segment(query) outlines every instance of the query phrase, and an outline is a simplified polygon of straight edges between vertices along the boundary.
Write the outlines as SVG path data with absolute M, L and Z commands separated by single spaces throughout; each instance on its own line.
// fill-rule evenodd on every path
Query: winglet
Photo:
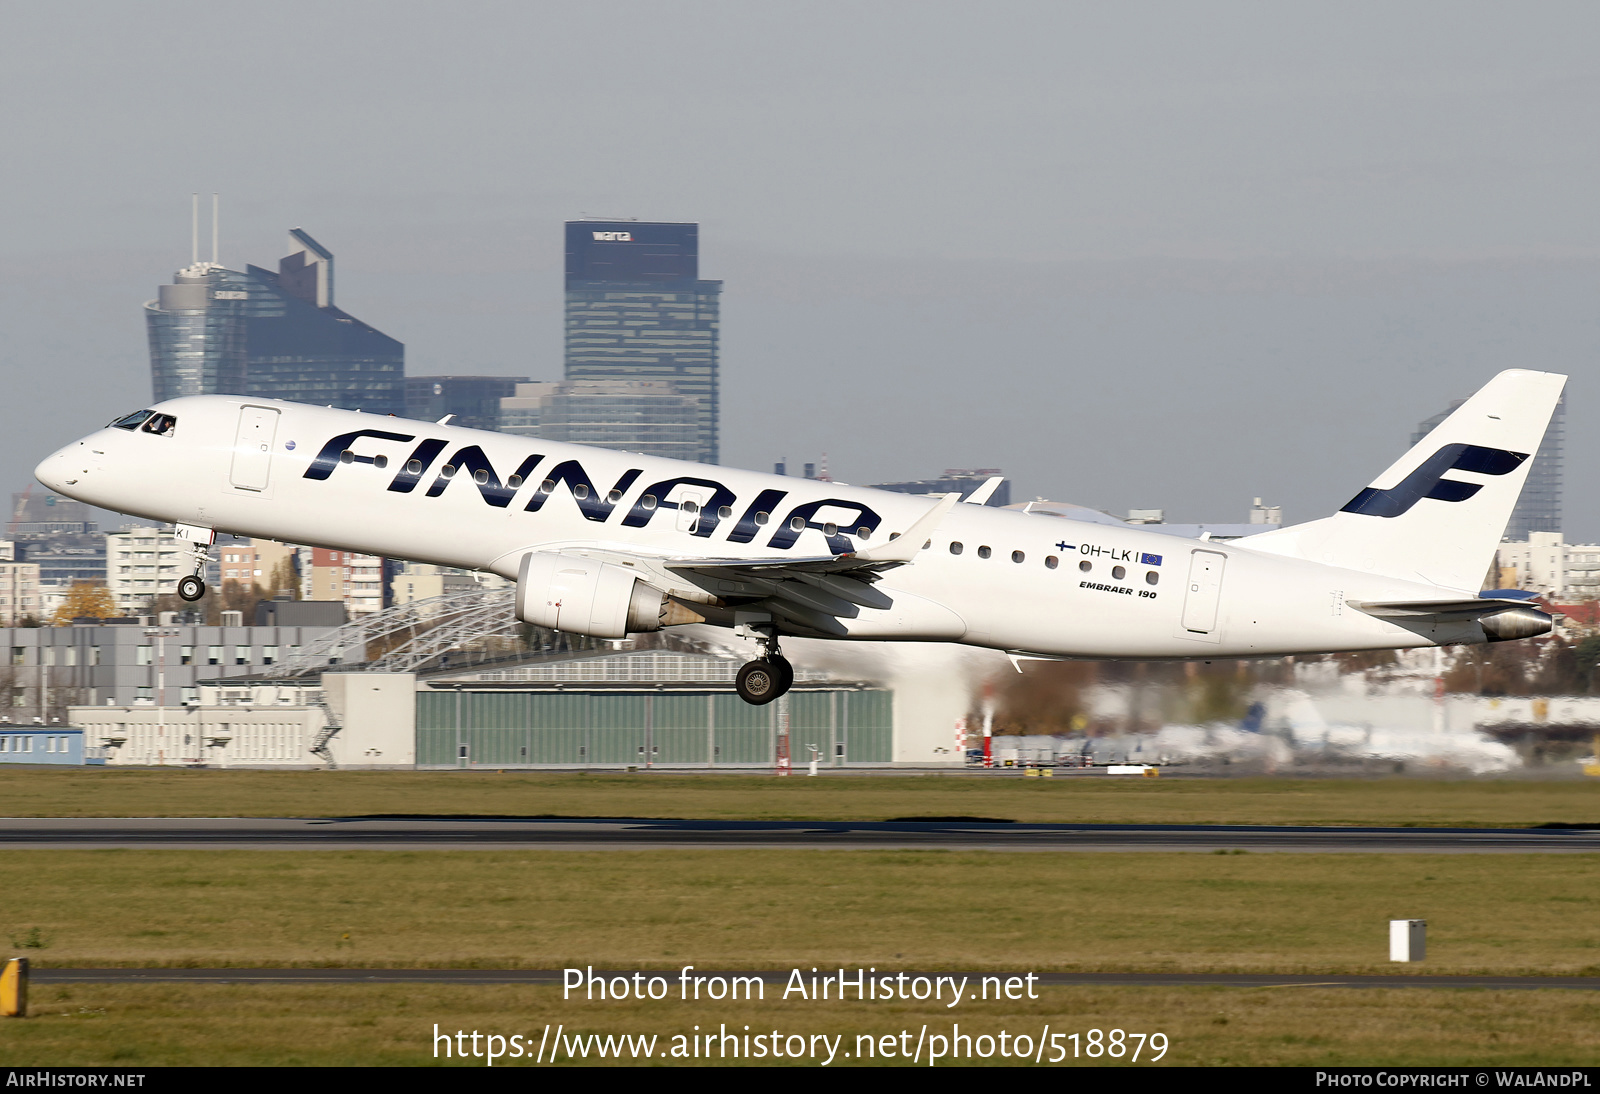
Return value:
M 993 476 L 988 479 L 963 500 L 966 504 L 986 505 L 997 488 L 1004 480 L 1003 476 Z
M 914 523 L 905 533 L 894 539 L 867 550 L 856 552 L 856 557 L 867 561 L 908 563 L 912 561 L 944 518 L 961 499 L 960 493 L 946 493 L 937 504 Z

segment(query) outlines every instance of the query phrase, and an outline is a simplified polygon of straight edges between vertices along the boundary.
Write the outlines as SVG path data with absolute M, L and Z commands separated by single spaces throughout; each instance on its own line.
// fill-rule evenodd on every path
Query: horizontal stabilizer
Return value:
M 1552 617 L 1520 600 L 1473 598 L 1453 600 L 1424 600 L 1379 602 L 1345 601 L 1346 605 L 1372 616 L 1403 624 L 1437 624 L 1476 620 L 1483 628 L 1486 637 L 1490 642 L 1532 637 L 1550 632 L 1553 625 Z

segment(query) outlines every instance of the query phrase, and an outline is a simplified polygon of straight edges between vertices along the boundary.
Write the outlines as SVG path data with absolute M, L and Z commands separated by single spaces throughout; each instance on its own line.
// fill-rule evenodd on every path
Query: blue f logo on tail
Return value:
M 1448 502 L 1460 502 L 1471 498 L 1481 489 L 1481 485 L 1442 477 L 1446 471 L 1457 470 L 1500 477 L 1515 470 L 1528 458 L 1528 454 L 1455 442 L 1442 447 L 1394 487 L 1384 490 L 1367 487 L 1340 511 L 1382 517 L 1395 517 L 1404 514 L 1423 498 Z

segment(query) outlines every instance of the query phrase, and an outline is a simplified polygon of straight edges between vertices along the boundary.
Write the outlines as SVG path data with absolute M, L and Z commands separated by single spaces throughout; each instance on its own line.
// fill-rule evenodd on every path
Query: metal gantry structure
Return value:
M 409 673 L 469 642 L 489 637 L 518 635 L 521 624 L 515 614 L 514 589 L 466 591 L 418 600 L 355 619 L 303 647 L 261 674 L 268 678 L 287 678 L 317 673 L 334 666 L 348 670 Z M 369 661 L 369 651 L 382 651 Z

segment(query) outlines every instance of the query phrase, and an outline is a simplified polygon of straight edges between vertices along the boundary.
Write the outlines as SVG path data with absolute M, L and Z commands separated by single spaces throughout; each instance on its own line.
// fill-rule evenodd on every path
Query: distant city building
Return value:
M 55 534 L 17 541 L 14 548 L 15 560 L 36 563 L 40 569 L 40 579 L 46 586 L 69 585 L 75 581 L 104 581 L 108 574 L 105 536 L 101 532 Z
M 546 398 L 561 384 L 555 381 L 517 383 L 513 395 L 499 399 L 498 430 L 517 435 L 536 437 L 540 436 Z
M 350 616 L 377 612 L 387 606 L 387 576 L 395 567 L 385 559 L 378 556 L 319 548 L 301 547 L 299 551 L 301 581 L 301 600 L 343 601 Z
M 941 478 L 908 482 L 873 484 L 873 488 L 911 494 L 940 494 L 958 492 L 965 498 L 985 483 L 988 479 L 1002 473 L 998 468 L 980 468 L 976 469 L 946 469 Z M 997 507 L 1010 506 L 1010 480 L 1003 480 L 984 504 Z M 814 477 L 814 465 L 807 464 L 807 478 Z
M 32 489 L 12 495 L 12 515 L 6 533 L 11 539 L 46 536 L 65 533 L 78 534 L 96 531 L 91 508 L 86 504 L 46 491 Z
M 392 605 L 396 606 L 443 595 L 476 591 L 485 587 L 473 574 L 459 569 L 407 561 L 390 579 Z M 498 584 L 506 583 L 493 574 Z
M 697 411 L 697 461 L 713 464 L 719 462 L 719 313 L 722 282 L 698 279 L 698 224 L 586 220 L 566 223 L 565 379 L 570 380 L 643 380 L 672 382 L 680 395 L 695 399 Z
M 672 381 L 579 380 L 557 383 L 517 385 L 517 395 L 501 400 L 500 428 L 503 432 L 694 462 L 702 455 L 699 400 L 680 393 Z
M 17 626 L 27 619 L 44 622 L 42 595 L 39 582 L 39 568 L 36 563 L 0 563 L 0 626 Z
M 171 532 L 152 527 L 131 527 L 121 531 L 104 534 L 107 584 L 119 614 L 134 615 L 148 611 L 156 596 L 175 594 L 177 580 L 192 572 L 192 553 L 187 542 L 179 539 Z
M 1557 404 L 1504 534 L 1506 540 L 1527 541 L 1533 532 L 1561 533 L 1563 517 L 1564 433 L 1565 393 Z M 1456 400 L 1444 411 L 1420 423 L 1412 438 L 1412 445 L 1419 443 L 1465 400 Z
M 333 255 L 300 228 L 290 231 L 290 254 L 281 259 L 277 273 L 250 264 L 242 273 L 201 261 L 176 273 L 173 284 L 160 286 L 158 298 L 145 305 L 155 401 L 197 394 L 249 395 L 380 413 L 404 413 L 404 345 L 334 306 Z
M 526 377 L 490 376 L 430 376 L 405 378 L 405 417 L 423 421 L 436 422 L 448 415 L 454 416 L 449 424 L 473 429 L 494 430 L 499 428 L 501 399 L 514 394 L 518 385 L 529 382 Z
M 1499 574 L 1496 587 L 1529 590 L 1551 597 L 1572 600 L 1600 599 L 1600 545 L 1566 544 L 1559 532 L 1533 532 L 1523 541 L 1501 542 L 1498 551 Z
M 12 518 L 8 525 L 9 541 L 0 546 L 0 557 L 9 562 L 28 562 L 38 568 L 33 616 L 48 621 L 75 581 L 104 582 L 107 576 L 105 539 L 97 531 L 89 505 L 35 488 L 12 495 Z
M 267 591 L 292 591 L 297 580 L 296 565 L 298 558 L 298 548 L 268 540 L 242 538 L 234 542 L 223 543 L 217 551 L 219 582 L 236 581 L 247 586 L 256 585 Z
M 1250 520 L 1242 523 L 1222 523 L 1166 524 L 1164 511 L 1159 509 L 1130 510 L 1127 519 L 1119 518 L 1106 512 L 1072 504 L 1038 499 L 1032 502 L 1011 504 L 1006 508 L 1047 516 L 1060 517 L 1081 522 L 1124 527 L 1135 524 L 1143 531 L 1189 539 L 1232 540 L 1271 531 L 1280 526 L 1282 519 L 1281 507 L 1263 505 L 1261 498 L 1255 498 L 1250 514 Z

